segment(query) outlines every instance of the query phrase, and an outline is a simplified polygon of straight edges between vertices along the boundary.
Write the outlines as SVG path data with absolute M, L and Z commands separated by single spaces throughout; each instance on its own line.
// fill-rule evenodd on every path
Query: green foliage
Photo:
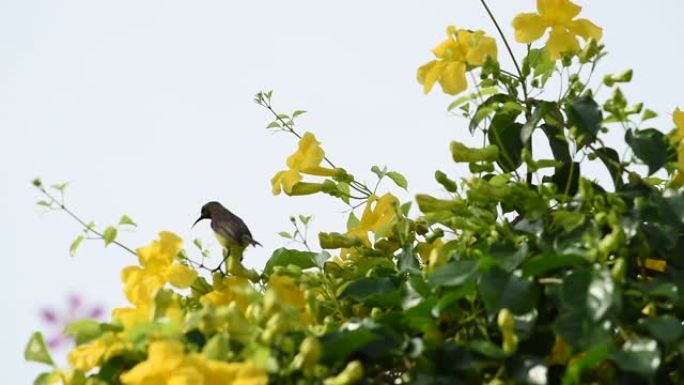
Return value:
M 108 324 L 83 319 L 66 328 L 79 345 L 88 346 L 108 338 L 128 345 L 100 358 L 87 372 L 90 379 L 112 384 L 146 359 L 154 340 L 181 342 L 185 354 L 217 362 L 254 363 L 272 383 L 293 384 L 565 384 L 676 384 L 684 382 L 684 212 L 681 149 L 681 134 L 642 126 L 657 115 L 639 103 L 630 105 L 618 85 L 631 81 L 632 70 L 604 76 L 598 83 L 611 88 L 607 97 L 591 89 L 590 79 L 605 51 L 593 38 L 579 52 L 565 52 L 555 61 L 547 48 L 529 48 L 516 71 L 507 71 L 490 57 L 478 65 L 468 61 L 467 71 L 479 71 L 474 91 L 451 102 L 448 111 L 460 111 L 470 132 L 483 140 L 481 146 L 468 146 L 456 140 L 434 145 L 450 152 L 453 162 L 467 164 L 472 174 L 456 180 L 453 163 L 431 172 L 444 195 L 416 194 L 417 215 L 411 213 L 412 201 L 403 202 L 389 192 L 378 192 L 385 176 L 401 189 L 408 190 L 408 178 L 383 166 L 369 168 L 378 181 L 372 189 L 323 156 L 306 158 L 327 164 L 287 171 L 326 178 L 318 183 L 298 181 L 288 195 L 323 193 L 350 206 L 344 225 L 317 234 L 321 252 L 307 242 L 311 216 L 291 216 L 292 229 L 278 233 L 286 242 L 299 244 L 302 249 L 280 247 L 272 253 L 260 275 L 243 268 L 238 255 L 226 257 L 226 268 L 208 269 L 183 250 L 173 255 L 182 265 L 164 266 L 164 272 L 194 268 L 201 274 L 185 285 L 169 280 L 170 285 L 190 289 L 189 295 L 158 286 L 143 307 L 143 321 L 131 326 L 117 319 Z M 274 116 L 268 126 L 301 137 L 294 126 L 303 109 L 285 115 L 274 110 L 270 91 L 257 94 L 255 101 Z M 84 233 L 125 248 L 117 239 L 120 226 L 137 226 L 127 215 L 101 233 L 87 224 Z M 27 360 L 53 364 L 40 334 L 34 334 L 25 352 Z M 32 183 L 49 198 L 38 204 L 49 209 L 67 209 L 35 179 Z M 624 144 L 606 141 L 608 130 L 624 130 Z M 544 86 L 558 75 L 562 92 L 547 93 Z M 589 179 L 593 167 L 604 167 L 610 179 Z M 547 142 L 550 153 L 532 147 L 538 138 Z M 86 237 L 81 235 L 70 245 L 72 255 Z M 128 286 L 143 285 L 133 279 L 126 283 L 126 294 L 137 293 Z M 204 259 L 209 255 L 198 240 L 194 243 Z M 48 383 L 50 373 L 41 375 L 35 383 Z M 66 184 L 52 187 L 62 194 Z

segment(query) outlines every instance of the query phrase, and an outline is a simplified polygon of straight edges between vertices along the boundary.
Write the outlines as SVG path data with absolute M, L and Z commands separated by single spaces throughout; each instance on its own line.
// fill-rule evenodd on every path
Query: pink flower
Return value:
M 51 349 L 59 348 L 71 342 L 72 338 L 64 334 L 64 330 L 70 323 L 84 318 L 91 319 L 100 319 L 104 313 L 104 308 L 99 305 L 85 304 L 80 295 L 76 294 L 72 294 L 67 297 L 67 307 L 63 310 L 57 310 L 51 307 L 45 307 L 40 310 L 40 318 L 47 326 L 49 330 L 46 334 L 46 342 Z

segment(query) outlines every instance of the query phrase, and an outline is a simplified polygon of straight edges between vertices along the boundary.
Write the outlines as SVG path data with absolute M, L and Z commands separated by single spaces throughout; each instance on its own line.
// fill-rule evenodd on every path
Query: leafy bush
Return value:
M 298 136 L 299 146 L 272 180 L 273 193 L 294 196 L 326 194 L 362 211 L 357 217 L 351 209 L 344 231 L 318 233 L 320 250 L 313 250 L 305 235 L 310 217 L 292 218 L 295 230 L 280 235 L 301 242 L 301 250 L 282 248 L 275 250 L 260 274 L 243 266 L 238 253 L 225 253 L 225 264 L 212 269 L 205 264 L 206 250 L 196 241 L 197 251 L 184 250 L 182 239 L 170 232 L 160 232 L 159 239 L 134 251 L 118 241 L 118 227 L 135 225 L 129 217 L 102 231 L 76 217 L 38 178 L 33 183 L 48 198 L 38 204 L 68 212 L 84 226 L 84 233 L 70 247 L 73 254 L 84 239 L 96 237 L 137 255 L 139 263 L 121 272 L 129 307 L 114 309 L 110 322 L 79 321 L 66 328 L 78 344 L 68 355 L 70 368 L 55 368 L 39 376 L 35 384 L 175 384 L 441 384 L 678 384 L 684 382 L 683 296 L 684 288 L 684 111 L 674 111 L 675 130 L 666 134 L 648 125 L 657 114 L 640 103 L 630 104 L 619 86 L 631 80 L 632 71 L 605 75 L 595 89 L 589 84 L 604 53 L 599 26 L 577 16 L 581 8 L 567 0 L 537 0 L 538 13 L 522 13 L 513 20 L 516 41 L 528 45 L 522 61 L 514 56 L 504 35 L 499 36 L 514 64 L 512 71 L 499 66 L 497 40 L 478 31 L 448 27 L 446 39 L 433 50 L 435 59 L 420 67 L 417 76 L 427 94 L 437 82 L 445 93 L 460 96 L 447 108 L 466 119 L 471 134 L 483 137 L 482 147 L 472 148 L 454 140 L 449 146 L 454 162 L 467 164 L 472 175 L 459 181 L 439 169 L 433 173 L 445 192 L 439 197 L 422 194 L 414 196 L 420 215 L 413 215 L 412 202 L 403 202 L 389 192 L 377 192 L 383 179 L 406 189 L 409 183 L 400 173 L 373 166 L 378 183 L 371 188 L 326 158 L 313 133 L 296 131 L 295 120 L 303 111 L 281 114 L 272 107 L 272 92 L 257 93 L 255 101 L 274 115 L 268 127 Z M 28 344 L 25 358 L 55 366 L 38 332 Z M 603 140 L 609 130 L 623 130 L 626 145 L 616 148 Z M 584 176 L 595 167 L 605 167 L 610 178 L 599 180 Z M 611 89 L 610 97 L 598 99 L 597 88 Z M 544 45 L 533 44 L 548 31 L 550 36 Z M 498 27 L 484 0 L 482 4 Z

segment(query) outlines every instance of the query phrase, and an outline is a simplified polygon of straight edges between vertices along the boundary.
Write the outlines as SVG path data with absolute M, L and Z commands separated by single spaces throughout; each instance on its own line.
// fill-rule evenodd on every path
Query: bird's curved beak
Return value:
M 193 227 L 200 221 L 204 219 L 208 219 L 206 217 L 202 217 L 202 216 L 196 220 L 191 227 L 191 228 L 195 228 Z

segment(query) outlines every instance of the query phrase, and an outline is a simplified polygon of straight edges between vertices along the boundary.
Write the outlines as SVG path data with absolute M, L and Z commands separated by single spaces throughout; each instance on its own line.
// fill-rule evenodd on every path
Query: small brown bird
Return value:
M 257 245 L 261 246 L 261 244 L 253 239 L 251 232 L 241 218 L 231 212 L 218 202 L 212 201 L 205 204 L 201 209 L 201 216 L 194 222 L 193 227 L 200 221 L 204 219 L 211 219 L 210 225 L 215 234 L 217 239 L 222 246 L 228 250 L 238 247 L 243 249 L 250 245 L 254 246 Z

